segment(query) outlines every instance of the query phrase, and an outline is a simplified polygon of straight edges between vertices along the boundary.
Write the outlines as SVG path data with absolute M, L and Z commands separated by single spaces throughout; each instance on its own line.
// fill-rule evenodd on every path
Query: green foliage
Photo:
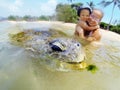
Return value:
M 39 20 L 44 20 L 48 21 L 49 20 L 49 16 L 43 16 L 43 15 L 39 17 Z
M 12 16 L 8 16 L 8 20 L 18 21 L 23 20 L 27 21 L 31 21 L 44 20 L 48 20 L 53 18 L 53 16 L 43 16 L 43 15 L 39 17 L 28 15 L 22 16 L 24 17 L 16 16 L 10 15 Z
M 75 13 L 77 13 L 75 9 L 71 8 L 71 5 L 65 4 L 58 4 L 56 8 L 56 16 L 57 20 L 66 22 L 70 22 L 75 23 L 77 20 L 77 14 Z
M 29 15 L 27 15 L 23 17 L 24 18 L 22 19 L 27 21 L 31 19 L 31 16 Z
M 108 24 L 104 22 L 101 22 L 100 24 L 100 28 L 105 29 L 107 29 L 107 26 Z
M 82 3 L 75 3 L 71 4 L 71 6 L 72 8 L 77 10 L 80 6 L 84 6 L 83 5 Z
M 120 34 L 120 24 L 116 25 L 115 26 L 113 25 L 109 25 L 109 30 Z M 104 22 L 101 22 L 100 24 L 100 28 L 105 29 L 107 29 L 108 24 Z
M 103 6 L 104 7 L 106 7 L 112 4 L 113 4 L 112 13 L 109 23 L 107 27 L 108 30 L 110 30 L 110 25 L 113 18 L 114 10 L 116 6 L 120 9 L 120 0 L 113 0 L 109 1 L 109 0 L 108 1 L 102 0 L 99 4 Z
M 87 1 L 88 6 L 93 10 L 95 6 L 94 2 L 92 1 L 88 2 Z
M 16 17 L 11 15 L 8 17 L 8 20 L 16 20 Z
M 120 25 L 115 25 L 117 26 L 112 26 L 110 29 L 110 31 L 112 31 L 120 34 Z

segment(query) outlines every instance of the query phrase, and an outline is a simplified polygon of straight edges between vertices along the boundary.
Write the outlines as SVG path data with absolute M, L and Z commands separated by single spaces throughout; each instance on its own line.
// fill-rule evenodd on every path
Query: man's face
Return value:
M 97 21 L 95 22 L 99 23 L 102 17 L 102 13 L 98 10 L 93 10 L 92 14 L 91 15 L 92 20 Z
M 98 10 L 93 10 L 92 14 L 91 14 L 89 19 L 88 20 L 90 26 L 94 26 L 98 25 L 101 20 L 102 16 L 103 16 L 101 12 Z

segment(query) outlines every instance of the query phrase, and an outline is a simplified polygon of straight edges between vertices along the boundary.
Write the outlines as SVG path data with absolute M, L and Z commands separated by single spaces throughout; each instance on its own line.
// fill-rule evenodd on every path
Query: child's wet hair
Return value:
M 81 11 L 84 10 L 88 10 L 90 15 L 92 12 L 90 8 L 86 7 L 82 8 L 79 8 L 77 11 L 77 15 L 80 16 Z

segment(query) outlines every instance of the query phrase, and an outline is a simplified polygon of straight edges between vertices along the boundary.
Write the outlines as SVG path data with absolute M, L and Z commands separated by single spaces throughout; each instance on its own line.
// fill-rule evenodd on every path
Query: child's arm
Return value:
M 75 33 L 73 34 L 80 36 L 78 35 L 83 32 L 82 31 L 81 29 L 82 29 L 80 25 L 78 23 L 75 28 Z
M 87 22 L 80 22 L 79 24 L 81 27 L 82 28 L 85 30 L 91 31 L 92 30 L 98 29 L 99 27 L 99 25 L 93 26 L 89 26 L 85 23 Z

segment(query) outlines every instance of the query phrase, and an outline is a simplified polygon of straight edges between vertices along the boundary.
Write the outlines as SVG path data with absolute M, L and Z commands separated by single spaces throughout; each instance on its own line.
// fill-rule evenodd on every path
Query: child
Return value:
M 103 16 L 103 14 L 100 10 L 96 9 L 93 10 L 91 14 L 90 12 L 90 9 L 88 8 L 83 8 L 78 10 L 78 15 L 80 16 L 80 20 L 76 26 L 75 35 L 77 35 L 84 39 L 89 40 L 87 41 L 91 41 L 100 40 L 101 36 L 99 32 L 99 23 L 101 19 Z M 89 16 L 90 17 L 86 17 L 86 21 L 84 18 L 83 20 L 83 15 L 85 17 L 88 13 L 87 11 L 88 11 L 89 11 Z M 87 10 L 86 13 L 85 10 Z

